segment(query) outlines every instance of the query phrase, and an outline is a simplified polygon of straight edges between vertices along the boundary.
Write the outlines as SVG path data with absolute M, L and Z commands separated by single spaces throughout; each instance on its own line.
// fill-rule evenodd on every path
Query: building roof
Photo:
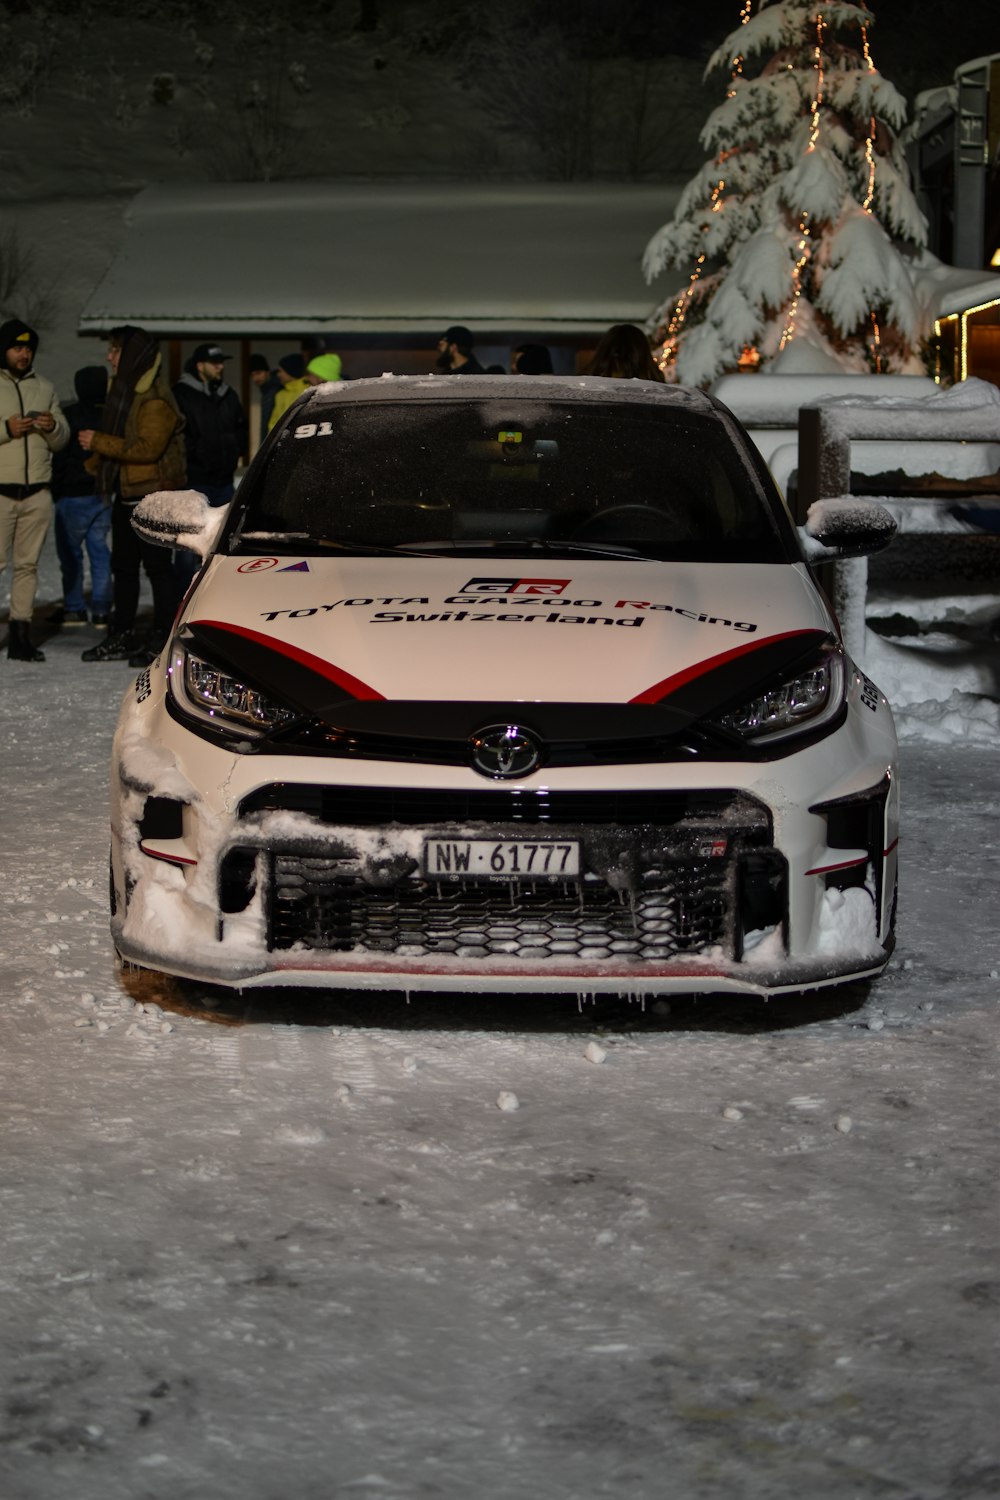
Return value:
M 228 337 L 333 332 L 343 335 L 437 335 L 449 324 L 466 324 L 478 334 L 516 330 L 591 335 L 615 322 L 644 322 L 655 300 L 642 275 L 640 260 L 650 236 L 672 213 L 676 189 L 662 186 L 349 184 L 304 182 L 272 184 L 212 184 L 144 189 L 129 208 L 124 245 L 82 312 L 78 331 L 98 333 L 128 321 L 161 335 L 184 337 L 206 332 Z

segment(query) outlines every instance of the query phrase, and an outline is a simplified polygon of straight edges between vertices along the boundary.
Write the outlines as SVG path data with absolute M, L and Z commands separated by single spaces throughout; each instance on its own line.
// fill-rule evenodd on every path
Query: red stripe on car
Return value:
M 628 701 L 639 704 L 649 704 L 658 702 L 692 681 L 734 661 L 780 642 L 802 637 L 817 636 L 816 630 L 802 629 L 784 633 L 747 643 L 696 663 L 654 684 Z

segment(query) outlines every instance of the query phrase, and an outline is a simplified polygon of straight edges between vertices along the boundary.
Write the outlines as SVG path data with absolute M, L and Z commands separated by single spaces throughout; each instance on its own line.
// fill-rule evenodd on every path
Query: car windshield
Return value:
M 243 552 L 293 545 L 296 550 L 395 551 L 426 554 L 530 551 L 697 561 L 770 562 L 787 560 L 781 533 L 759 477 L 719 416 L 678 407 L 606 402 L 487 400 L 349 403 L 321 409 L 321 420 L 309 406 L 284 430 L 241 489 L 242 506 L 229 546 Z

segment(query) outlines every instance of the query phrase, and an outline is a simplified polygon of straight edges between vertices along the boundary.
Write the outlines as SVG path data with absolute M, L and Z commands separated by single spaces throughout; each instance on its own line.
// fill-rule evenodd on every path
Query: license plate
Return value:
M 429 879 L 457 879 L 491 877 L 501 879 L 557 879 L 578 877 L 581 869 L 580 841 L 465 839 L 432 838 L 425 841 L 424 871 Z

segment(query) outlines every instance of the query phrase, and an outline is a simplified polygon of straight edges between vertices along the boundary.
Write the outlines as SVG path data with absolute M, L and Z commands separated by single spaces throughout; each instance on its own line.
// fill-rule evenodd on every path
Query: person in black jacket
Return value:
M 100 428 L 108 382 L 107 371 L 102 365 L 80 368 L 73 377 L 77 399 L 63 408 L 70 426 L 71 442 L 53 457 L 52 491 L 56 502 L 55 540 L 62 578 L 63 602 L 49 618 L 49 624 L 81 627 L 89 621 L 84 592 L 85 552 L 91 574 L 90 620 L 94 625 L 107 626 L 112 596 L 111 556 L 108 537 L 111 515 L 109 499 L 97 493 L 96 477 L 85 469 L 86 455 L 75 440 L 81 430 Z
M 173 394 L 184 417 L 188 483 L 191 488 L 203 493 L 213 506 L 227 505 L 234 493 L 234 473 L 248 446 L 248 423 L 239 395 L 224 381 L 225 361 L 231 357 L 215 344 L 201 344 L 185 364 L 183 377 L 173 386 Z M 175 573 L 183 588 L 187 587 L 200 564 L 195 554 L 182 550 L 175 556 Z
M 470 330 L 463 325 L 451 325 L 438 341 L 438 353 L 435 366 L 441 373 L 460 374 L 485 374 L 486 371 L 474 353 L 474 337 Z

